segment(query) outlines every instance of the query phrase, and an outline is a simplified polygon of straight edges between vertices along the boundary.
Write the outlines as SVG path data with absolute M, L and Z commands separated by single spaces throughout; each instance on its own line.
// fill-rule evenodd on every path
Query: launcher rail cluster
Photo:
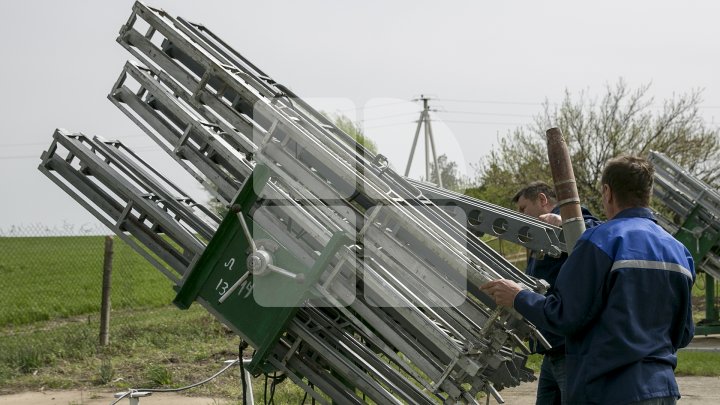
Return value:
M 564 249 L 560 229 L 517 213 L 395 174 L 384 158 L 365 149 L 286 87 L 276 82 L 205 27 L 137 2 L 117 41 L 138 60 L 126 62 L 108 98 L 229 210 L 223 218 L 182 191 L 167 174 L 155 169 L 122 143 L 57 129 L 39 169 L 141 254 L 175 284 L 178 294 L 174 302 L 183 309 L 197 301 L 256 350 L 248 369 L 255 374 L 280 371 L 320 403 L 364 403 L 366 397 L 377 403 L 476 403 L 480 391 L 501 400 L 498 390 L 535 379 L 526 365 L 528 351 L 523 342 L 530 337 L 543 340 L 534 327 L 513 311 L 499 308 L 477 288 L 484 282 L 506 277 L 536 291 L 544 291 L 544 284 L 521 273 L 477 237 L 486 232 L 556 256 Z
M 676 162 L 661 152 L 651 151 L 649 158 L 655 168 L 654 183 L 654 194 L 658 199 L 672 214 L 673 218 L 658 217 L 660 224 L 684 244 L 689 249 L 695 260 L 697 269 L 711 276 L 716 280 L 720 279 L 720 193 L 701 180 L 686 171 Z

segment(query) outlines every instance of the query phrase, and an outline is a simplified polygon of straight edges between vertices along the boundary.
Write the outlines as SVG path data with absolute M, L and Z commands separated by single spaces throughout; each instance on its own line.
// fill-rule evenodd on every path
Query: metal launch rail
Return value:
M 705 292 L 706 318 L 698 323 L 695 334 L 705 334 L 720 333 L 720 323 L 716 301 L 715 281 L 720 279 L 720 193 L 685 170 L 677 163 L 662 153 L 654 151 L 648 156 L 655 168 L 655 178 L 654 195 L 673 215 L 672 220 L 658 215 L 660 224 L 686 246 L 692 254 L 697 270 L 705 273 Z
M 480 391 L 502 401 L 499 390 L 535 379 L 526 365 L 528 351 L 523 342 L 529 336 L 544 341 L 535 328 L 512 310 L 496 308 L 493 301 L 478 290 L 479 284 L 506 277 L 542 293 L 547 285 L 523 274 L 477 237 L 486 232 L 557 257 L 565 248 L 560 229 L 524 215 L 399 175 L 389 168 L 386 159 L 365 149 L 286 87 L 276 82 L 205 27 L 137 2 L 117 41 L 139 61 L 128 61 L 107 97 L 229 210 L 223 219 L 175 185 L 169 173 L 159 172 L 121 142 L 58 129 L 48 150 L 43 153 L 39 169 L 142 255 L 176 285 L 175 303 L 182 309 L 198 302 L 256 350 L 247 368 L 253 374 L 281 372 L 320 403 L 360 404 L 367 398 L 377 403 L 476 403 Z

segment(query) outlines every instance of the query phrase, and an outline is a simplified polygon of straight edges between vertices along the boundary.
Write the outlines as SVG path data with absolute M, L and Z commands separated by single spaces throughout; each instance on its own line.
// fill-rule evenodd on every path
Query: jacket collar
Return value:
M 653 222 L 657 222 L 656 218 L 651 209 L 644 207 L 634 207 L 630 208 L 627 208 L 619 212 L 613 219 L 628 218 L 637 217 L 642 218 L 646 218 L 652 220 Z

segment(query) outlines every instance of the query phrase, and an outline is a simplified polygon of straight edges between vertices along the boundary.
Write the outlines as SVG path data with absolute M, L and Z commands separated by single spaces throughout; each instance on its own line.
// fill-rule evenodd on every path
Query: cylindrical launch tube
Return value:
M 559 128 L 550 128 L 546 132 L 548 156 L 562 221 L 562 226 L 568 253 L 572 251 L 576 242 L 585 230 L 585 224 L 583 218 L 574 174 L 567 146 Z

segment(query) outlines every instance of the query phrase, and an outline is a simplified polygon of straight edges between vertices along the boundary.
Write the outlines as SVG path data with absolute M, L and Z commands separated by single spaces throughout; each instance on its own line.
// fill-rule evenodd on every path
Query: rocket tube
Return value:
M 563 136 L 562 131 L 558 128 L 549 128 L 546 133 L 548 156 L 562 221 L 562 227 L 568 253 L 572 252 L 576 242 L 585 230 L 585 225 L 581 209 L 580 202 L 573 170 L 567 146 Z

